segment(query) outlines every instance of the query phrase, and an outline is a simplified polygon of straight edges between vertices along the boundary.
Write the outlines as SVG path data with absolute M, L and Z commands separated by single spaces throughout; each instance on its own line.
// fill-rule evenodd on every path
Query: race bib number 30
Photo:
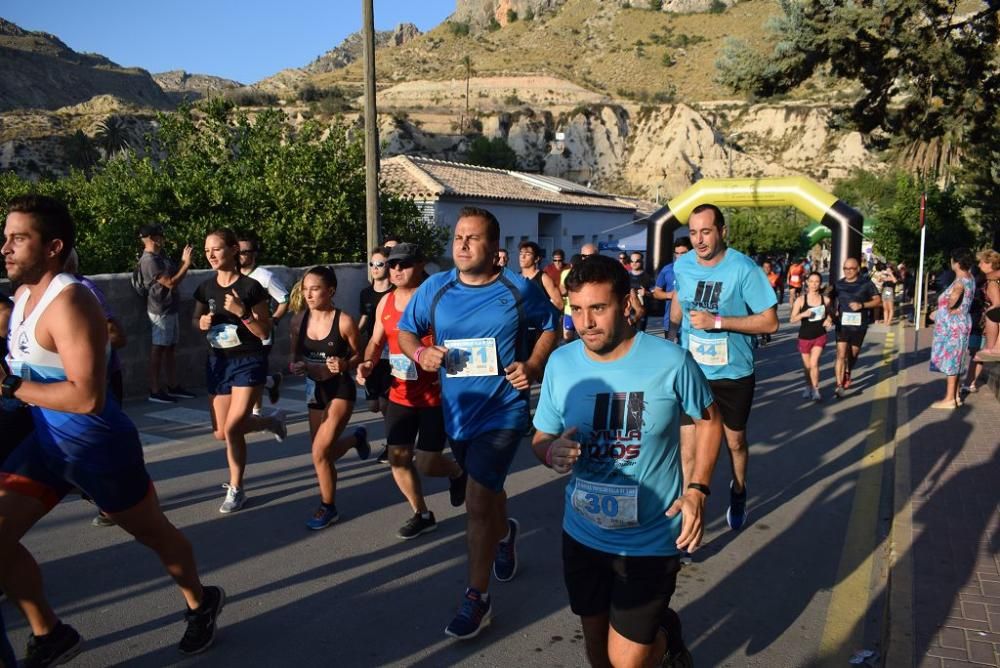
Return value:
M 574 510 L 587 520 L 605 529 L 621 529 L 638 525 L 638 485 L 609 485 L 576 479 L 572 496 L 572 503 Z
M 703 338 L 693 335 L 689 335 L 689 350 L 697 363 L 704 366 L 724 366 L 728 364 L 728 340 L 725 338 Z
M 858 327 L 862 326 L 862 312 L 843 312 L 841 315 L 841 324 L 844 326 L 851 326 Z
M 446 377 L 460 377 L 493 376 L 498 375 L 499 369 L 497 358 L 497 352 L 495 339 L 491 338 L 473 339 L 444 340 L 444 346 L 448 351 L 446 359 Z

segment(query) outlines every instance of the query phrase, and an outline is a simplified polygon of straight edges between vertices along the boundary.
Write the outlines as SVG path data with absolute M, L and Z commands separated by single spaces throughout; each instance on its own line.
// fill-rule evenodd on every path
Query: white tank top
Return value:
M 12 372 L 26 380 L 49 382 L 66 379 L 65 369 L 58 353 L 47 350 L 40 345 L 35 336 L 36 326 L 40 318 L 52 301 L 69 285 L 80 283 L 72 274 L 62 273 L 52 279 L 39 301 L 28 318 L 24 318 L 25 307 L 30 295 L 26 289 L 16 300 L 11 315 L 11 326 L 9 340 L 8 362 Z

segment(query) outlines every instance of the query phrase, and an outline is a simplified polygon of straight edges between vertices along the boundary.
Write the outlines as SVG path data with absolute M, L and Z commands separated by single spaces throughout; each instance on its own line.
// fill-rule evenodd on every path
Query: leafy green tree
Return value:
M 106 157 L 110 158 L 126 151 L 131 146 L 131 134 L 124 119 L 117 115 L 111 115 L 102 121 L 98 126 L 94 139 L 98 147 L 102 149 Z
M 82 130 L 78 130 L 62 140 L 62 146 L 67 162 L 73 167 L 84 170 L 88 170 L 92 169 L 99 159 L 100 155 L 93 142 Z
M 516 169 L 517 163 L 517 154 L 501 136 L 490 139 L 480 136 L 472 140 L 466 162 L 470 164 L 501 169 Z
M 793 209 L 755 209 L 751 208 L 726 211 L 728 235 L 727 240 L 731 246 L 750 256 L 765 253 L 794 253 L 800 250 L 802 245 L 801 233 L 809 221 L 795 213 Z

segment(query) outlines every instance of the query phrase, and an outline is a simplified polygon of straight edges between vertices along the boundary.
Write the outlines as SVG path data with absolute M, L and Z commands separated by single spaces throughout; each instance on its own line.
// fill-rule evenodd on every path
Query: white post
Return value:
M 918 275 L 915 287 L 916 291 L 914 320 L 916 332 L 921 329 L 923 322 L 922 311 L 923 313 L 923 302 L 926 297 L 924 289 L 924 264 L 926 235 L 925 218 L 926 194 L 922 194 L 920 205 L 920 247 L 919 254 Z

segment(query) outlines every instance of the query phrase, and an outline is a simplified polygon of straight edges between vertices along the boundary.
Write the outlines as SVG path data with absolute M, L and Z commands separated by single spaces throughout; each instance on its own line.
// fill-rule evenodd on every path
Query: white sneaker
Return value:
M 225 499 L 218 512 L 225 514 L 231 513 L 239 510 L 245 505 L 246 497 L 242 489 L 230 485 L 227 483 L 221 486 L 228 490 Z
M 821 401 L 822 399 L 821 395 L 818 389 L 814 388 L 811 393 L 811 399 L 815 401 Z
M 809 399 L 811 395 L 810 389 L 811 388 L 807 387 L 803 388 L 801 396 L 804 399 Z
M 278 410 L 271 418 L 274 422 L 270 430 L 272 433 L 276 441 L 283 442 L 287 436 L 287 431 L 286 414 L 282 411 Z
M 834 391 L 834 395 L 839 398 L 843 397 L 844 395 L 844 391 L 842 387 L 843 386 L 837 385 Z

